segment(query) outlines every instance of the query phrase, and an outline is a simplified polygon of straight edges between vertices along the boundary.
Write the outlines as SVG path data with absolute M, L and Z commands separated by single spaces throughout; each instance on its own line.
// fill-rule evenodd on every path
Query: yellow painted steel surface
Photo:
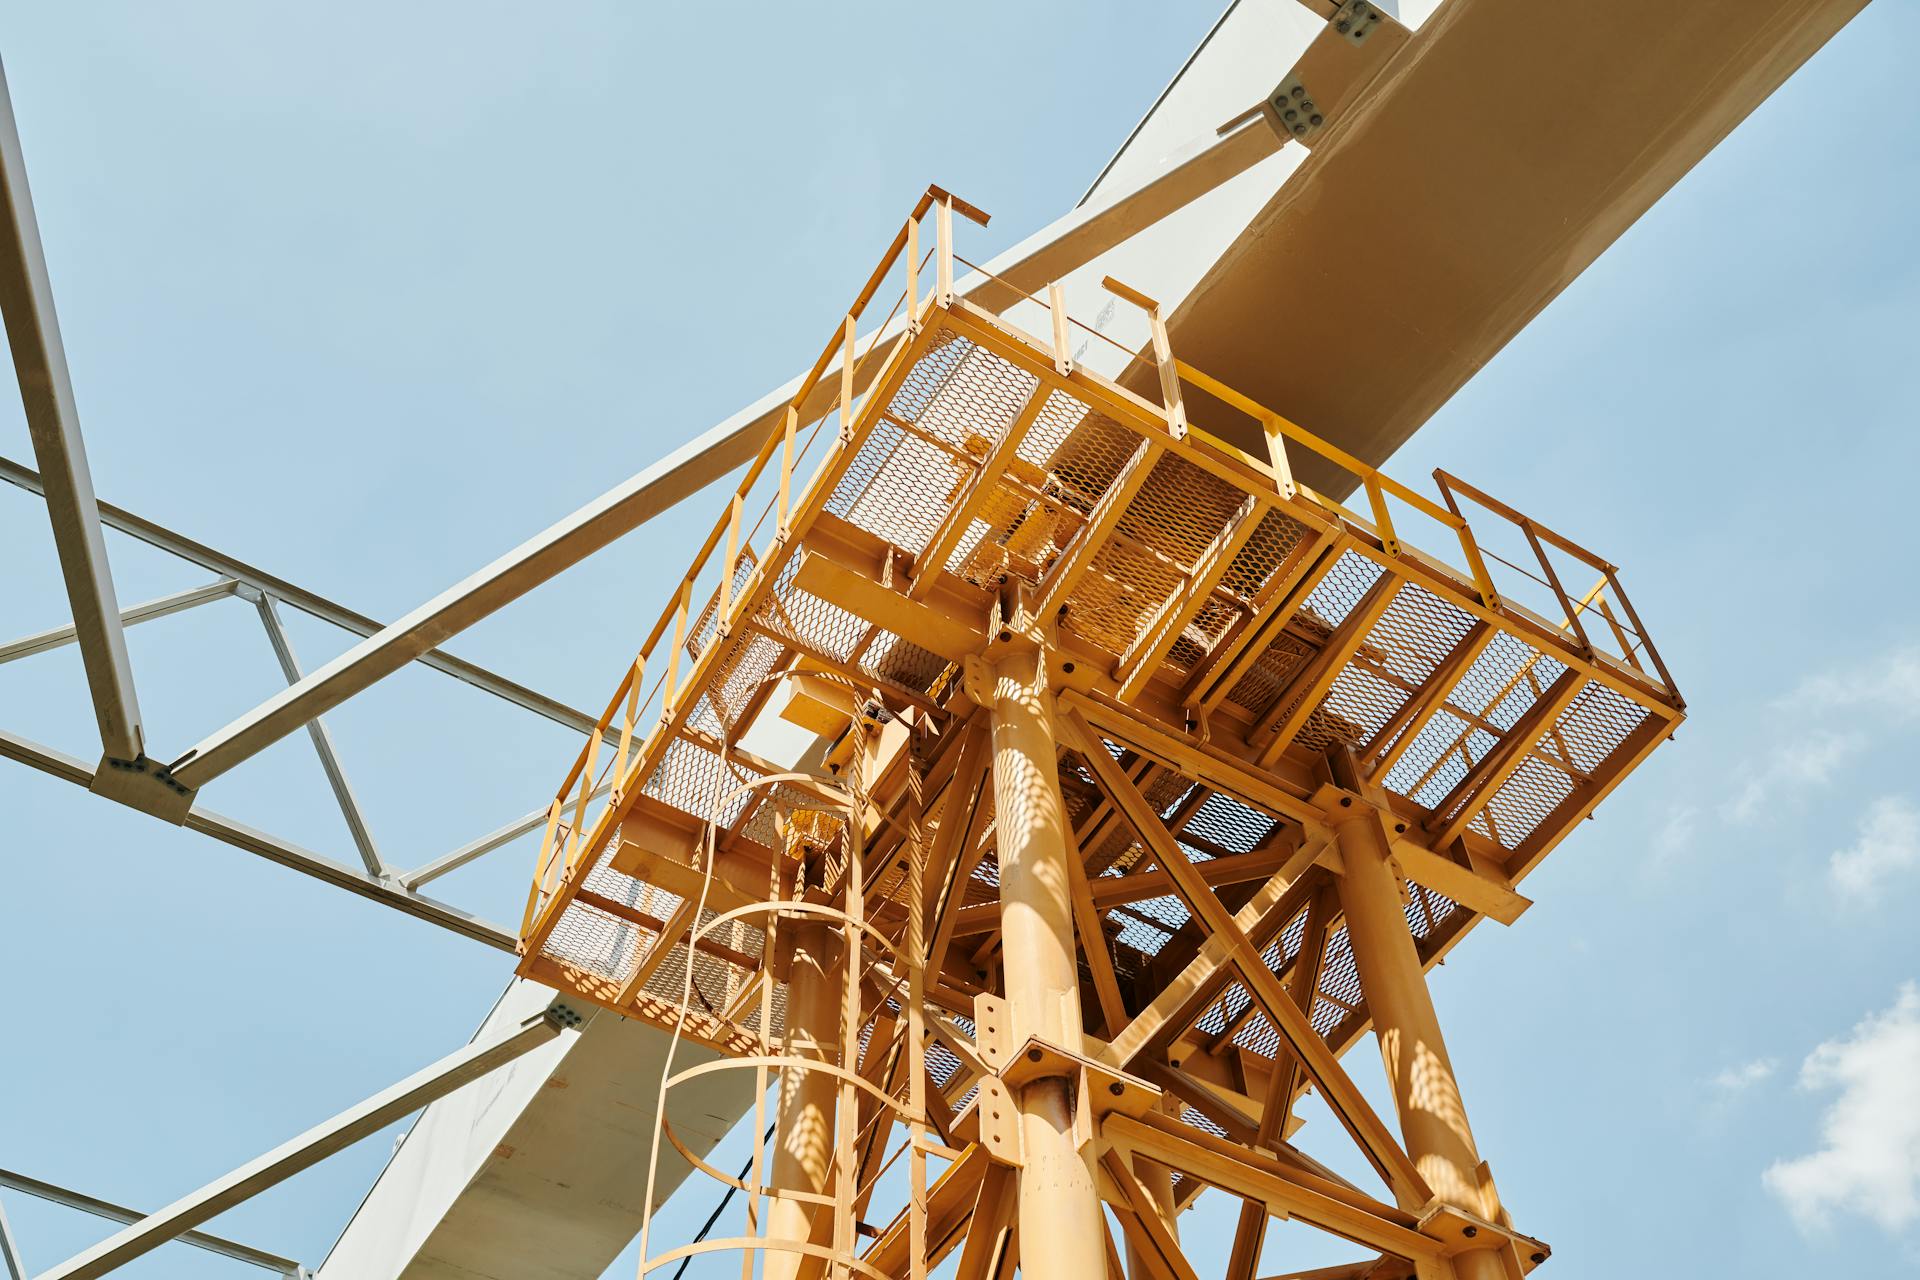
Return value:
M 1269 465 L 1195 432 L 1177 436 L 1160 408 L 1082 372 L 1060 375 L 1047 341 L 921 289 L 921 330 L 861 404 L 794 429 L 791 475 L 778 440 L 748 496 L 772 486 L 796 494 L 783 539 L 777 509 L 757 513 L 758 559 L 728 516 L 634 672 L 666 670 L 668 697 L 626 682 L 560 802 L 529 912 L 526 967 L 605 1003 L 630 978 L 685 895 L 621 873 L 621 835 L 719 823 L 731 850 L 770 862 L 775 805 L 805 799 L 790 787 L 725 806 L 731 778 L 771 767 L 729 747 L 767 705 L 769 685 L 797 661 L 896 709 L 954 718 L 972 714 L 954 677 L 958 646 L 984 648 L 1001 590 L 1018 583 L 1055 606 L 1066 665 L 1059 682 L 1138 731 L 1109 731 L 1116 746 L 1144 754 L 1204 753 L 1305 802 L 1313 758 L 1337 743 L 1392 765 L 1380 780 L 1413 823 L 1461 838 L 1456 864 L 1510 880 L 1525 872 L 1682 710 L 1603 561 L 1600 589 L 1567 604 L 1557 624 L 1501 596 L 1491 578 L 1406 546 L 1391 554 L 1379 525 L 1305 492 L 1282 496 Z M 1229 787 L 1211 787 L 1188 824 L 1210 849 L 1245 853 L 1281 818 Z M 1175 923 L 1147 906 L 1109 917 L 1143 956 Z M 1334 965 L 1319 1022 L 1360 1006 L 1344 965 Z M 747 977 L 717 951 L 695 961 L 723 997 Z M 1124 873 L 1135 862 L 1120 836 L 1086 853 L 1100 874 Z M 1170 802 L 1196 785 L 1179 760 L 1164 760 L 1152 794 Z M 574 803 L 613 761 L 625 774 L 603 809 Z M 1417 915 L 1438 931 L 1460 908 L 1420 888 Z M 1124 709 L 1108 699 L 1142 660 L 1152 672 Z M 678 986 L 671 974 L 632 999 L 644 1002 Z M 731 537 L 735 562 L 725 574 L 715 553 Z M 990 873 L 982 871 L 971 898 L 991 897 Z M 922 562 L 930 543 L 946 552 L 938 565 Z M 1426 519 L 1451 512 L 1422 499 Z
M 1431 965 L 1483 914 L 1510 924 L 1528 905 L 1517 884 L 1679 722 L 1685 707 L 1610 562 L 1444 473 L 1432 498 L 1395 481 L 1179 360 L 1151 300 L 1114 281 L 1114 293 L 1150 310 L 1162 396 L 1149 400 L 1070 364 L 1063 335 L 1075 325 L 1039 298 L 998 317 L 952 295 L 952 199 L 934 188 L 902 230 L 815 368 L 818 381 L 840 355 L 840 398 L 812 422 L 793 411 L 741 482 L 556 797 L 524 924 L 522 973 L 731 1053 L 770 1063 L 785 1020 L 764 907 L 804 880 L 860 895 L 870 963 L 904 981 L 915 962 L 898 958 L 910 911 L 923 912 L 929 946 L 924 996 L 946 1021 L 925 1044 L 932 1128 L 988 1142 L 971 1056 L 991 1053 L 972 1000 L 998 998 L 998 815 L 969 729 L 986 716 L 977 671 L 1029 645 L 1057 721 L 1078 947 L 1087 971 L 1084 1053 L 1118 1070 L 1213 1074 L 1239 1106 L 1289 1108 L 1298 1087 L 1317 1081 L 1405 1206 L 1432 1193 L 1334 1064 L 1371 1017 L 1343 919 L 1321 919 L 1297 1021 L 1274 1022 L 1280 981 L 1300 972 L 1315 905 L 1341 857 L 1331 829 L 1355 802 L 1377 813 L 1419 962 Z M 840 690 L 845 733 L 804 768 L 761 758 L 752 743 L 796 691 L 808 694 L 812 722 L 832 709 Z M 884 301 L 913 318 L 908 338 L 863 370 L 856 321 Z M 1185 388 L 1262 429 L 1265 458 L 1227 444 L 1182 405 Z M 1346 469 L 1367 499 L 1364 517 L 1290 479 L 1307 455 Z M 1201 1092 L 1174 1109 L 1217 1136 L 1241 1123 Z M 944 887 L 922 879 L 927 843 L 953 876 Z M 1209 938 L 1252 949 L 1209 963 Z M 1534 558 L 1512 559 L 1493 550 L 1497 530 Z M 899 989 L 861 1016 L 896 1018 Z M 1293 1053 L 1305 1074 L 1277 1078 Z M 1418 550 L 1415 529 L 1447 553 Z

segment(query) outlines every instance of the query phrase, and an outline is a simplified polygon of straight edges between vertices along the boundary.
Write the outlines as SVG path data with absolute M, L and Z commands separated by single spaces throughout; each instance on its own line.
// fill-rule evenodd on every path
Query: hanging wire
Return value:
M 730 1184 L 718 1203 L 691 1241 L 696 1244 L 704 1242 L 729 1205 L 738 1189 Z M 682 1258 L 671 1280 L 680 1280 L 695 1255 L 689 1255 Z M 755 1157 L 750 1156 L 740 1170 L 736 1180 L 744 1181 L 753 1168 Z M 768 1126 L 760 1141 L 763 1145 L 771 1140 L 777 1127 L 777 1120 Z

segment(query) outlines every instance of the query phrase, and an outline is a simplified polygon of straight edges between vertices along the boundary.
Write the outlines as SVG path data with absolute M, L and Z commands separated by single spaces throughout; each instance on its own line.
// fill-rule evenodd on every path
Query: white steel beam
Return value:
M 721 1061 L 718 1051 L 683 1041 L 674 1049 L 672 1034 L 636 1019 L 596 1017 L 577 1034 L 530 1054 L 478 1085 L 429 1105 L 411 1127 L 315 1271 L 320 1280 L 578 1280 L 603 1275 L 638 1233 L 643 1216 L 679 1191 L 705 1198 L 713 1184 L 664 1142 L 652 1182 L 648 1170 L 652 1134 L 663 1121 L 671 1123 L 677 1144 L 703 1158 L 753 1109 L 754 1071 L 713 1071 L 660 1094 L 660 1075 Z M 514 979 L 476 1034 L 485 1036 L 551 1001 L 553 990 L 526 979 Z
M 7 1188 L 68 1208 L 124 1224 L 138 1223 L 148 1215 L 111 1202 L 5 1169 L 0 1169 L 0 1188 Z M 307 1273 L 299 1262 L 219 1236 L 188 1230 L 176 1237 L 178 1242 L 290 1277 L 304 1277 Z M 14 1277 L 25 1280 L 21 1271 L 14 1271 Z
M 28 185 L 23 153 L 4 74 L 0 68 L 0 217 L 0 306 L 20 388 L 26 420 L 44 482 L 48 511 L 105 756 L 129 763 L 142 757 L 144 744 L 130 664 L 43 253 Z
M 353 1107 L 42 1274 L 37 1280 L 89 1280 L 106 1274 L 433 1101 L 548 1042 L 579 1021 L 579 1015 L 558 1002 L 511 1031 L 476 1041 Z
M 765 440 L 801 383 L 797 378 L 607 493 L 208 737 L 168 766 L 173 780 L 196 790 L 310 720 L 359 693 L 440 642 L 458 633 L 748 461 Z M 1255 113 L 1178 154 L 1146 183 L 1108 204 L 1077 210 L 1001 256 L 963 283 L 958 291 L 984 305 L 1011 305 L 1023 291 L 1064 276 L 1141 229 L 1199 198 L 1279 149 L 1284 142 L 1262 114 Z M 866 364 L 878 368 L 890 343 L 905 330 L 904 317 L 882 332 Z M 838 380 L 825 376 L 820 381 L 823 395 Z
M 322 718 L 316 716 L 306 727 L 355 846 L 369 875 L 383 878 L 387 873 L 356 797 L 340 763 L 329 732 Z M 303 674 L 289 637 L 279 617 L 272 598 L 262 594 L 256 602 L 258 613 L 280 666 L 289 685 L 297 683 Z
M 98 507 L 103 525 L 229 579 L 314 617 L 366 638 L 383 630 L 378 621 L 111 503 L 99 502 Z M 595 718 L 473 663 L 435 649 L 418 656 L 418 662 L 583 734 L 591 733 Z M 0 456 L 0 479 L 43 498 L 46 489 L 38 471 Z
M 499 925 L 432 898 L 409 891 L 393 882 L 331 859 L 197 805 L 185 813 L 183 826 L 222 842 L 507 953 L 516 954 L 516 935 Z M 88 789 L 93 784 L 94 772 L 85 762 L 5 730 L 0 730 L 0 755 Z
M 549 810 L 542 807 L 488 834 L 455 849 L 413 870 L 394 877 L 395 882 L 405 889 L 412 890 L 453 871 L 543 826 L 549 815 Z M 615 779 L 611 775 L 589 794 L 589 803 L 611 792 Z
M 119 615 L 123 627 L 178 613 L 210 601 L 233 595 L 238 583 L 229 577 L 157 598 L 126 608 Z M 70 624 L 24 637 L 0 647 L 0 664 L 54 649 L 76 642 L 79 629 Z
M 6 1266 L 9 1280 L 28 1280 L 27 1272 L 18 1250 L 17 1243 L 4 1210 L 4 1206 L 0 1206 L 0 1259 Z

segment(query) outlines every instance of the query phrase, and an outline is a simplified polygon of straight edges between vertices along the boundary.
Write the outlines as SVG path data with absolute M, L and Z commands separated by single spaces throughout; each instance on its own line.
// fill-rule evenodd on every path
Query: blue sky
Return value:
M 1067 209 L 1216 14 L 1213 4 L 982 6 L 975 12 L 618 6 L 114 4 L 7 9 L 0 32 L 99 493 L 372 615 L 394 617 L 803 367 L 915 193 L 935 179 L 995 214 L 981 249 L 1005 245 Z M 1536 905 L 1513 929 L 1483 926 L 1434 979 L 1475 1131 L 1521 1227 L 1553 1241 L 1556 1277 L 1660 1272 L 1778 1277 L 1920 1267 L 1920 958 L 1908 903 L 1920 885 L 1920 665 L 1911 514 L 1920 406 L 1920 113 L 1905 109 L 1920 10 L 1882 0 L 1837 38 L 1454 399 L 1388 469 L 1411 483 L 1441 464 L 1615 559 L 1691 704 L 1689 723 L 1527 883 Z M 464 1042 L 508 975 L 506 957 L 18 767 L 1 767 L 0 1164 L 138 1206 L 156 1207 Z M 331 717 L 343 757 L 392 861 L 418 862 L 542 803 L 571 758 L 570 734 L 418 668 Z M 599 706 L 714 506 L 697 500 L 465 635 L 454 650 L 580 706 Z M 149 737 L 165 756 L 271 693 L 281 678 L 250 608 L 231 600 L 129 633 Z M 383 1134 L 222 1217 L 212 1229 L 316 1264 L 392 1145 Z M 221 781 L 206 802 L 337 857 L 353 857 L 306 740 L 293 737 Z M 0 667 L 0 725 L 92 760 L 98 749 L 72 649 Z M 8 638 L 65 620 L 42 506 L 0 491 L 0 628 Z M 516 919 L 531 854 L 518 845 L 440 883 L 444 897 L 497 920 Z M 42 1269 L 101 1235 L 105 1224 L 4 1195 L 30 1265 Z M 109 543 L 123 601 L 176 591 L 204 577 L 120 538 Z M 173 1247 L 126 1271 L 148 1278 L 256 1273 Z M 345 648 L 347 635 L 287 616 L 309 667 Z M 32 458 L 16 402 L 4 397 L 0 453 Z M 1200 1239 L 1231 1218 L 1213 1196 L 1183 1226 Z M 1321 1116 L 1301 1136 L 1338 1155 L 1342 1135 Z M 705 1188 L 673 1214 L 697 1224 Z M 1348 1063 L 1373 1085 L 1366 1045 Z

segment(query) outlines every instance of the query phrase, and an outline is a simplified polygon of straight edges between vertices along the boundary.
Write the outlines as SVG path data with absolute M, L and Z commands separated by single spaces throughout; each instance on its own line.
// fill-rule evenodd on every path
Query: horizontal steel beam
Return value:
M 46 505 L 104 751 L 109 758 L 131 763 L 143 755 L 143 739 L 133 678 L 48 275 L 29 190 L 23 152 L 4 75 L 0 69 L 0 225 L 0 305 L 34 451 L 45 480 Z
M 467 1046 L 157 1212 L 135 1222 L 113 1236 L 42 1274 L 37 1280 L 93 1280 L 108 1273 L 431 1102 L 551 1041 L 578 1018 L 562 1007 L 550 1007 L 517 1028 Z
M 532 812 L 488 834 L 455 849 L 413 870 L 396 876 L 394 881 L 406 889 L 411 890 L 453 871 L 543 826 L 548 819 L 549 810 L 544 808 Z M 590 803 L 611 791 L 614 779 L 610 777 L 589 794 Z
M 92 1196 L 5 1169 L 0 1169 L 0 1187 L 20 1192 L 48 1202 L 123 1224 L 137 1223 L 149 1215 Z M 175 1237 L 179 1242 L 264 1269 L 295 1277 L 305 1276 L 305 1268 L 298 1262 L 221 1237 L 196 1231 L 187 1231 Z M 24 1280 L 24 1273 L 15 1273 Z
M 225 577 L 319 619 L 365 638 L 379 633 L 383 626 L 376 620 L 113 504 L 98 503 L 102 524 L 156 548 Z M 418 656 L 418 662 L 583 734 L 592 733 L 594 717 L 468 661 L 435 649 Z M 38 471 L 0 456 L 0 479 L 43 498 L 47 490 Z
M 804 381 L 797 378 L 595 500 L 208 737 L 170 764 L 171 777 L 184 786 L 198 788 L 405 665 L 424 651 L 467 628 L 753 458 Z M 1279 149 L 1284 142 L 1263 115 L 1253 113 L 1223 133 L 1180 154 L 1149 182 L 1111 203 L 1075 211 L 964 280 L 958 291 L 984 306 L 1012 305 L 1026 290 L 1063 277 L 1155 221 L 1200 197 Z M 908 325 L 904 315 L 881 330 L 865 358 L 868 368 L 877 368 Z M 822 377 L 816 395 L 825 397 L 838 379 Z
M 222 842 L 510 954 L 517 952 L 517 936 L 502 927 L 451 905 L 408 890 L 197 805 L 186 814 L 185 826 Z M 8 758 L 85 788 L 91 786 L 94 771 L 83 760 L 0 729 L 0 758 Z
M 233 595 L 238 585 L 234 579 L 224 578 L 218 581 L 153 599 L 127 608 L 119 614 L 122 626 L 130 626 L 187 610 L 210 601 Z M 55 649 L 76 641 L 79 629 L 70 624 L 24 637 L 16 641 L 0 646 L 0 664 Z

